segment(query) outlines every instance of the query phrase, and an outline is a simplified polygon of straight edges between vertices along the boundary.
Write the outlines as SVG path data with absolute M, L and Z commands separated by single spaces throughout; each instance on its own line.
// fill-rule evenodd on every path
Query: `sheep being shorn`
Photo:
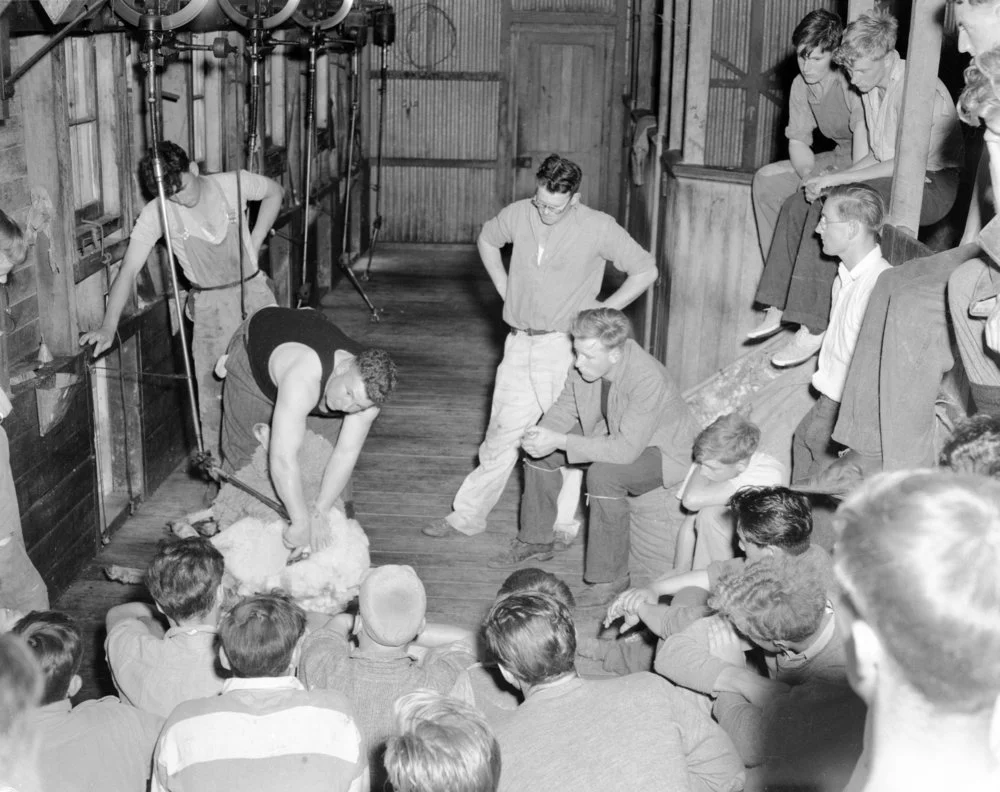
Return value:
M 282 531 L 286 524 L 280 520 L 266 522 L 254 517 L 245 517 L 211 539 L 223 555 L 226 567 L 226 586 L 240 595 L 265 592 L 275 588 L 284 589 L 307 610 L 329 613 L 341 613 L 357 595 L 361 580 L 370 565 L 368 538 L 358 522 L 345 516 L 341 510 L 334 508 L 329 513 L 332 542 L 329 546 L 298 562 L 288 564 L 290 551 L 282 542 Z

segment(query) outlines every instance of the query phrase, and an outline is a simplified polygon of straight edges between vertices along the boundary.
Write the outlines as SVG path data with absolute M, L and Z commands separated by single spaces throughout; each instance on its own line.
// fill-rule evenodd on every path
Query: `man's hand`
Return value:
M 98 357 L 105 351 L 109 349 L 114 340 L 115 332 L 99 328 L 99 329 L 82 334 L 79 340 L 79 346 L 85 346 L 89 344 L 95 345 L 92 353 L 94 358 Z
M 1000 300 L 997 300 L 997 304 L 993 308 L 988 317 L 985 324 L 984 339 L 986 346 L 993 352 L 1000 354 Z
M 536 426 L 527 430 L 522 437 L 521 444 L 526 453 L 535 458 L 542 458 L 566 446 L 566 435 L 541 427 Z
M 604 627 L 609 626 L 615 620 L 620 617 L 624 618 L 624 622 L 619 631 L 623 633 L 638 623 L 639 618 L 637 614 L 638 608 L 644 604 L 657 604 L 658 596 L 648 588 L 630 588 L 619 595 L 608 608 L 604 621 Z
M 832 185 L 826 176 L 815 176 L 804 182 L 803 187 L 805 197 L 808 203 L 812 203 L 822 196 L 825 191 Z
M 717 617 L 710 620 L 708 632 L 708 645 L 710 654 L 732 665 L 743 666 L 745 659 L 744 654 L 750 647 L 739 636 L 729 623 L 723 619 Z

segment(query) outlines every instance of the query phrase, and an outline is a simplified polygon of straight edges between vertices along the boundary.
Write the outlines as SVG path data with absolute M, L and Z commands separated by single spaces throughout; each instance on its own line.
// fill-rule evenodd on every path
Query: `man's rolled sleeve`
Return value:
M 813 143 L 813 133 L 817 125 L 812 111 L 809 105 L 806 86 L 801 76 L 797 76 L 791 86 L 789 102 L 789 122 L 785 129 L 785 136 L 790 141 L 795 140 L 811 148 Z
M 656 262 L 654 256 L 635 241 L 627 231 L 611 219 L 607 229 L 598 243 L 599 254 L 606 260 L 611 262 L 616 269 L 630 275 L 656 269 Z
M 504 207 L 496 216 L 485 222 L 481 230 L 479 238 L 491 246 L 500 248 L 513 242 L 513 216 L 517 203 Z

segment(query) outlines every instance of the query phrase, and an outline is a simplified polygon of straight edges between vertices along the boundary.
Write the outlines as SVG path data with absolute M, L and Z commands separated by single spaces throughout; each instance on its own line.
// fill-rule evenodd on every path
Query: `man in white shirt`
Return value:
M 884 202 L 877 190 L 864 184 L 836 185 L 827 196 L 816 231 L 821 238 L 824 254 L 839 259 L 838 273 L 832 289 L 832 306 L 829 325 L 820 350 L 817 370 L 812 379 L 812 385 L 819 393 L 819 399 L 799 424 L 793 436 L 792 481 L 796 482 L 820 472 L 839 457 L 831 439 L 848 371 L 869 299 L 879 274 L 891 266 L 882 256 L 878 241 L 885 211 Z

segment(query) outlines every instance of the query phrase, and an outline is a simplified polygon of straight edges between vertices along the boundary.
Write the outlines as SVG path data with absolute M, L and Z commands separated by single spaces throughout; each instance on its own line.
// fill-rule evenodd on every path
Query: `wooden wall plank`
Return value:
M 712 36 L 713 2 L 691 2 L 690 27 L 685 100 L 683 155 L 685 164 L 701 165 L 705 163 L 705 144 L 708 113 L 709 85 L 712 57 Z

